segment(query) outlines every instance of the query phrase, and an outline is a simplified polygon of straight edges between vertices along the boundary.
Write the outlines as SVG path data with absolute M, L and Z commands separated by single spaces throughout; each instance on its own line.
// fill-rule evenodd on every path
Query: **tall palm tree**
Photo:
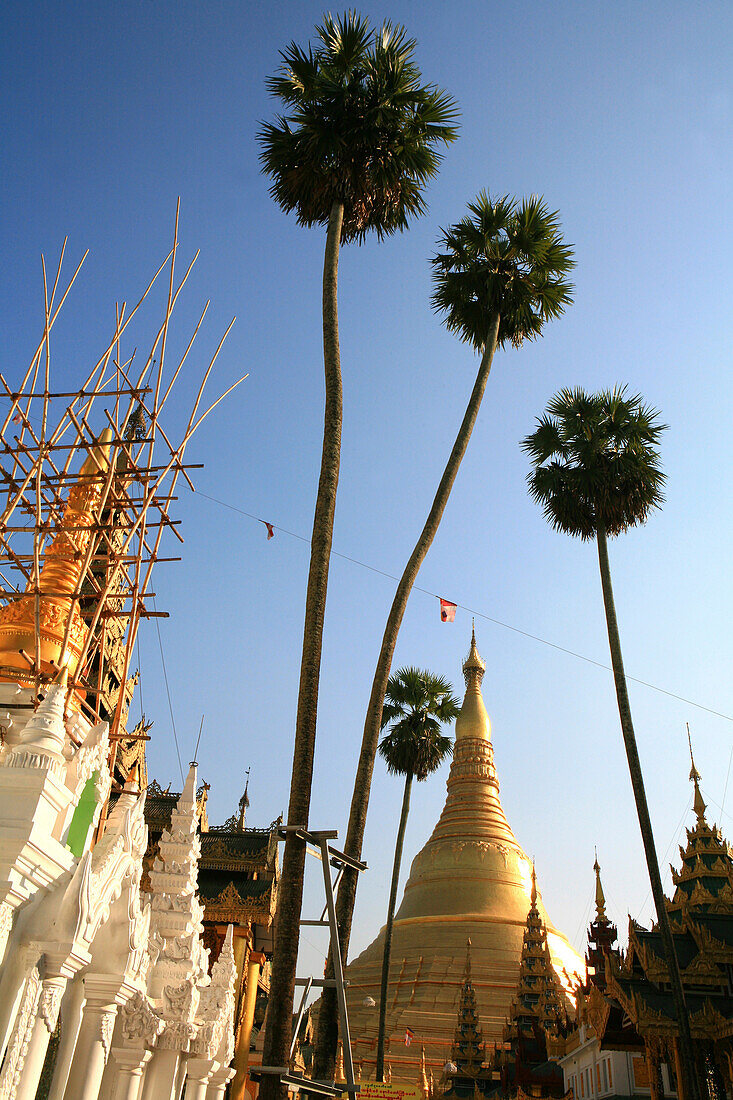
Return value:
M 394 918 L 404 839 L 413 780 L 422 781 L 437 770 L 452 750 L 452 740 L 441 732 L 441 725 L 453 723 L 460 712 L 460 702 L 453 692 L 452 685 L 444 678 L 413 667 L 401 669 L 389 679 L 381 723 L 381 729 L 390 727 L 378 746 L 391 774 L 405 776 L 402 808 L 397 835 L 385 933 L 382 966 L 376 1070 L 376 1081 L 383 1081 L 387 991 Z
M 261 126 L 259 136 L 262 169 L 272 180 L 271 194 L 284 211 L 294 211 L 300 225 L 327 228 L 323 276 L 323 342 L 326 391 L 322 458 L 313 525 L 288 818 L 288 826 L 307 826 L 311 791 L 323 625 L 339 468 L 342 419 L 342 388 L 338 330 L 337 283 L 340 244 L 361 241 L 372 231 L 381 239 L 407 227 L 411 219 L 425 211 L 424 187 L 437 171 L 442 157 L 438 148 L 456 138 L 456 112 L 452 99 L 437 87 L 425 84 L 414 60 L 415 41 L 400 27 L 386 23 L 373 33 L 366 19 L 352 11 L 336 19 L 329 16 L 316 29 L 316 43 L 305 50 L 293 43 L 281 53 L 282 66 L 268 84 L 269 90 L 284 106 L 285 114 Z M 291 834 L 285 844 L 264 1058 L 271 1066 L 287 1064 L 302 900 L 305 846 Z M 272 1100 L 281 1091 L 277 1079 L 267 1077 L 261 1085 L 263 1100 Z
M 662 506 L 665 476 L 660 467 L 658 444 L 664 428 L 657 411 L 644 403 L 640 395 L 628 396 L 626 386 L 589 395 L 580 388 L 561 390 L 549 403 L 536 428 L 521 444 L 534 466 L 527 479 L 531 496 L 542 506 L 547 519 L 555 529 L 585 540 L 596 539 L 607 628 L 621 726 L 654 902 L 669 973 L 680 1034 L 681 1052 L 686 1079 L 685 1095 L 693 1099 L 699 1096 L 697 1076 L 683 989 L 662 886 L 628 696 L 610 573 L 607 539 L 645 522 L 652 510 Z
M 572 299 L 567 275 L 574 264 L 571 248 L 562 241 L 557 213 L 550 212 L 542 199 L 535 196 L 518 201 L 507 197 L 493 200 L 483 192 L 468 206 L 468 215 L 442 233 L 439 252 L 433 259 L 434 286 L 433 305 L 445 317 L 447 328 L 476 350 L 480 357 L 477 375 L 464 416 L 425 524 L 399 582 L 387 620 L 373 680 L 352 797 L 345 852 L 360 860 L 383 705 L 396 642 L 408 600 L 422 563 L 434 539 L 476 422 L 496 349 L 507 344 L 517 346 L 540 335 L 546 322 L 562 313 Z M 332 1076 L 337 1040 L 337 1011 L 334 991 L 326 990 L 322 999 L 316 1053 L 316 1076 Z M 337 907 L 342 958 L 346 963 L 357 884 L 357 874 L 347 871 L 342 878 Z

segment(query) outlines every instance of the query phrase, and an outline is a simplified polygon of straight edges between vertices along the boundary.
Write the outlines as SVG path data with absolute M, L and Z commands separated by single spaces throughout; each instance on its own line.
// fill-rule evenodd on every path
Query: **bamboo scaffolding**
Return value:
M 53 327 L 87 256 L 86 251 L 65 284 L 61 278 L 68 241 L 63 244 L 53 279 L 49 280 L 44 256 L 41 261 L 44 299 L 42 335 L 18 385 L 11 384 L 0 372 L 0 400 L 9 402 L 6 414 L 0 413 L 0 485 L 5 498 L 0 515 L 0 606 L 31 598 L 35 641 L 34 652 L 18 651 L 29 667 L 22 679 L 32 685 L 35 706 L 44 687 L 67 661 L 75 606 L 86 627 L 75 672 L 69 676 L 67 706 L 79 708 L 91 721 L 98 721 L 104 699 L 115 707 L 110 723 L 111 769 L 119 739 L 148 740 L 147 734 L 129 734 L 123 729 L 129 702 L 129 674 L 139 623 L 146 619 L 168 617 L 168 612 L 149 606 L 155 595 L 149 584 L 156 563 L 181 560 L 160 551 L 164 530 L 182 543 L 178 520 L 171 515 L 179 475 L 194 489 L 190 474 L 202 465 L 185 461 L 186 448 L 203 421 L 247 376 L 239 379 L 200 413 L 205 388 L 234 320 L 227 327 L 199 380 L 186 425 L 179 437 L 160 416 L 189 359 L 210 304 L 206 301 L 180 358 L 168 369 L 172 315 L 197 259 L 198 251 L 177 281 L 180 200 L 176 208 L 172 248 L 129 313 L 125 302 L 115 304 L 113 332 L 77 390 L 52 389 Z M 135 367 L 137 348 L 125 358 L 122 339 L 162 272 L 167 271 L 165 309 L 141 366 Z M 61 529 L 75 549 L 72 592 L 44 582 L 44 547 Z M 42 604 L 48 598 L 69 607 L 59 657 L 43 661 L 41 641 Z M 120 688 L 105 688 L 105 656 L 110 639 L 124 640 L 124 657 L 115 672 Z M 85 525 L 66 518 L 72 488 L 83 488 L 91 521 Z M 18 675 L 18 668 L 0 663 L 0 679 Z M 99 439 L 106 428 L 108 438 L 101 453 Z

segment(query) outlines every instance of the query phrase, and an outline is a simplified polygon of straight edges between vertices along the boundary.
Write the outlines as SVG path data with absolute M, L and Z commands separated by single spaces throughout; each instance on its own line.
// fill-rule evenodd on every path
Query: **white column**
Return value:
M 187 1067 L 187 1056 L 181 1056 L 173 1094 L 174 1100 L 182 1100 L 185 1082 Z
M 63 1100 L 97 1100 L 105 1067 L 111 1046 L 113 1030 L 118 1007 L 115 1001 L 100 1002 L 95 999 L 87 1001 L 84 1009 L 82 1022 Z
M 206 1100 L 224 1100 L 225 1092 L 227 1084 L 235 1075 L 235 1069 L 226 1067 L 217 1070 L 211 1077 L 206 1094 Z
M 60 1038 L 52 1082 L 50 1087 L 48 1100 L 62 1100 L 66 1086 L 82 1019 L 84 996 L 83 980 L 78 975 L 70 984 L 62 1001 L 60 1015 Z
M 187 1071 L 184 1100 L 206 1100 L 208 1085 L 213 1069 L 211 1061 L 207 1059 L 189 1057 L 186 1062 L 186 1071 Z
M 110 1095 L 112 1100 L 138 1100 L 142 1081 L 146 1066 L 152 1055 L 151 1050 L 144 1050 L 113 1047 L 108 1069 L 112 1071 L 113 1080 Z
M 174 1100 L 174 1095 L 180 1056 L 180 1052 L 176 1050 L 156 1049 L 146 1071 L 142 1089 L 141 1100 Z
M 14 1100 L 34 1100 L 44 1063 L 50 1037 L 55 1028 L 63 995 L 67 984 L 67 978 L 58 976 L 43 979 L 34 1026 L 26 1053 L 18 1086 Z

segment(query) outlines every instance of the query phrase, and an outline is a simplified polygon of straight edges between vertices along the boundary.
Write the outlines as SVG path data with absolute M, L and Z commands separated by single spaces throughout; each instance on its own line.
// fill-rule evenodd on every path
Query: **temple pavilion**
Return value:
M 464 973 L 467 939 L 472 942 L 472 982 L 487 1051 L 503 1041 L 503 1032 L 518 981 L 527 916 L 533 893 L 532 865 L 508 823 L 500 801 L 489 719 L 480 688 L 486 667 L 479 654 L 474 633 L 463 671 L 467 689 L 455 730 L 455 742 L 444 808 L 429 840 L 414 859 L 394 925 L 387 1008 L 387 1059 L 394 1081 L 417 1080 L 424 1046 L 428 1073 L 439 1079 L 451 1052 Z M 379 997 L 384 929 L 371 945 L 347 967 L 350 1028 L 356 1062 L 361 1064 L 364 1079 L 374 1075 Z M 547 942 L 552 964 L 565 991 L 581 972 L 582 959 L 553 925 L 536 890 L 536 911 L 547 933 Z M 415 1036 L 408 1047 L 403 1042 L 408 1032 Z

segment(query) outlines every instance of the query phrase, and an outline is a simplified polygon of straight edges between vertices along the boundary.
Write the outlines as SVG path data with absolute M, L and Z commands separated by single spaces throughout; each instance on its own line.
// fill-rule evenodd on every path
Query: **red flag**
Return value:
M 263 522 L 267 529 L 267 540 L 273 538 L 275 533 L 273 527 L 269 522 L 263 521 Z
M 446 622 L 454 622 L 457 608 L 456 604 L 441 598 L 440 599 L 440 609 L 441 621 Z
M 405 1032 L 405 1037 L 404 1041 L 406 1046 L 410 1045 L 414 1037 L 414 1032 L 408 1027 Z
M 21 424 L 22 420 L 22 418 L 21 414 L 18 410 L 13 417 L 12 419 L 14 424 Z

